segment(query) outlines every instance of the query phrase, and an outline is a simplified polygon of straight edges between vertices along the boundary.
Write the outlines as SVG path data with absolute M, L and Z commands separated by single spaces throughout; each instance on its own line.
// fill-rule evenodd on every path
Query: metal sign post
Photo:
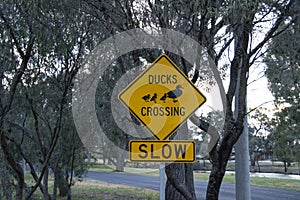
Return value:
M 160 177 L 160 200 L 165 200 L 165 188 L 166 184 L 165 169 L 165 164 L 163 163 L 161 163 L 159 167 Z

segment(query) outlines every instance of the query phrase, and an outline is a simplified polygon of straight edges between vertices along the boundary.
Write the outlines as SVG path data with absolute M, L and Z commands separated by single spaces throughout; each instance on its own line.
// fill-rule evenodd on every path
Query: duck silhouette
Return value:
M 147 102 L 149 102 L 150 96 L 150 94 L 148 94 L 144 96 L 141 98 Z
M 167 98 L 169 98 L 173 99 L 173 101 L 174 103 L 178 101 L 177 98 L 181 96 L 182 94 L 182 87 L 181 85 L 177 85 L 175 90 L 169 91 L 167 94 Z
M 167 93 L 163 93 L 165 94 L 159 99 L 165 103 L 165 101 L 167 97 Z
M 152 97 L 150 101 L 154 101 L 156 104 L 157 94 L 158 93 L 154 93 L 154 95 Z

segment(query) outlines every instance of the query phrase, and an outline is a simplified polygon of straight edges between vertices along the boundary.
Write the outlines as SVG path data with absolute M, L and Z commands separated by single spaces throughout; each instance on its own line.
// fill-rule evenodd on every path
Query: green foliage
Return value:
M 273 128 L 271 137 L 272 139 L 274 152 L 277 158 L 288 163 L 294 160 L 299 161 L 299 152 L 300 138 L 299 134 L 300 126 L 300 68 L 300 25 L 299 20 L 297 17 L 292 26 L 289 26 L 286 31 L 274 38 L 269 45 L 269 50 L 266 55 L 264 60 L 267 65 L 266 74 L 269 81 L 269 87 L 274 95 L 278 109 L 272 122 Z M 299 2 L 295 5 L 299 7 Z
M 251 119 L 255 122 L 249 125 L 249 150 L 251 162 L 251 166 L 255 166 L 255 162 L 256 162 L 260 159 L 269 159 L 272 155 L 272 145 L 269 134 L 272 130 L 272 126 L 271 122 L 269 118 L 265 113 L 266 112 L 270 112 L 265 109 L 259 109 L 255 111 L 255 113 L 251 115 Z
M 286 31 L 273 39 L 269 46 L 269 50 L 265 58 L 265 62 L 267 65 L 266 74 L 269 81 L 271 91 L 272 91 L 278 103 L 282 103 L 283 102 L 291 104 L 299 104 L 300 94 L 300 43 L 300 26 L 299 21 L 296 21 L 294 25 L 289 27 Z
M 291 111 L 292 107 L 287 107 L 276 113 L 276 118 L 273 120 L 274 130 L 271 135 L 273 143 L 273 147 L 275 155 L 281 160 L 289 163 L 290 162 L 295 160 L 299 162 L 299 158 L 297 159 L 299 144 L 300 138 L 299 133 L 300 121 L 291 116 L 293 113 L 293 111 Z
M 43 167 L 59 170 L 63 172 L 64 180 L 68 180 L 69 176 L 73 171 L 75 175 L 83 174 L 86 169 L 85 161 L 86 151 L 77 135 L 71 114 L 71 92 L 72 80 L 79 67 L 79 63 L 86 53 L 91 50 L 99 39 L 97 32 L 91 32 L 91 29 L 95 29 L 92 19 L 82 12 L 78 12 L 79 7 L 84 8 L 83 1 L 55 1 L 50 3 L 42 1 L 23 1 L 19 2 L 5 1 L 0 3 L 0 22 L 1 26 L 0 35 L 0 99 L 1 133 L 5 134 L 5 138 L 8 142 L 8 150 L 17 164 L 24 158 L 27 163 L 27 167 L 31 167 L 32 176 L 38 177 Z M 8 98 L 13 83 L 13 78 L 18 72 L 21 63 L 24 59 L 24 53 L 31 37 L 35 38 L 32 50 L 28 53 L 29 61 L 26 65 L 23 75 L 17 86 L 12 101 Z M 2 111 L 10 102 L 12 105 L 8 113 L 3 115 Z M 40 187 L 48 187 L 46 182 L 39 183 Z M 5 171 L 0 171 L 2 175 Z M 69 185 L 72 186 L 71 179 Z

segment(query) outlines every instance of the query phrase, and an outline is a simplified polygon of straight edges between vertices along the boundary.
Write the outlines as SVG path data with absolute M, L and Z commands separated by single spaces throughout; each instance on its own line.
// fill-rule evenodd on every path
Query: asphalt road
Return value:
M 114 184 L 119 184 L 137 187 L 151 189 L 155 190 L 159 190 L 159 177 L 151 176 L 147 176 L 131 174 L 118 173 L 96 172 L 87 172 L 87 178 L 101 181 Z M 298 191 L 274 188 L 264 187 L 251 186 L 251 194 L 253 200 L 282 200 L 280 199 L 289 200 L 300 200 L 300 192 Z M 235 185 L 228 183 L 223 183 L 221 187 L 220 196 L 219 200 L 231 200 L 235 199 Z M 207 181 L 196 180 L 195 183 L 196 194 L 199 199 L 204 199 L 205 195 L 206 185 L 207 187 Z

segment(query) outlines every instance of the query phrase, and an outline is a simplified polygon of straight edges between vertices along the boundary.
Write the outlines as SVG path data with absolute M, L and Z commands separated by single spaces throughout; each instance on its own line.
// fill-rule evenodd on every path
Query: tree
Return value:
M 269 87 L 275 98 L 275 102 L 278 109 L 273 120 L 273 130 L 271 135 L 275 156 L 280 160 L 284 162 L 284 169 L 287 173 L 287 168 L 292 160 L 296 159 L 297 152 L 297 148 L 299 145 L 300 140 L 299 136 L 300 122 L 300 106 L 299 102 L 300 88 L 300 59 L 299 54 L 300 50 L 299 46 L 300 37 L 299 8 L 300 4 L 297 0 L 294 8 L 290 12 L 298 17 L 294 21 L 293 26 L 289 26 L 282 34 L 274 38 L 270 41 L 268 51 L 264 58 L 264 62 L 267 64 L 266 73 L 269 83 Z
M 286 107 L 280 111 L 275 114 L 275 119 L 273 119 L 273 123 L 274 129 L 271 134 L 271 139 L 274 153 L 277 159 L 283 161 L 284 165 L 284 172 L 287 173 L 288 168 L 290 165 L 292 161 L 296 160 L 300 138 L 299 137 L 299 119 L 293 119 L 290 115 L 291 111 L 293 113 L 290 109 L 292 109 L 290 107 Z
M 35 36 L 32 29 L 32 25 L 29 22 L 28 14 L 24 12 L 24 10 L 20 9 L 14 4 L 0 4 L 0 23 L 3 28 L 1 31 L 1 65 L 0 74 L 0 143 L 4 158 L 16 174 L 17 183 L 16 194 L 16 199 L 20 200 L 23 198 L 24 180 L 24 174 L 22 168 L 9 149 L 9 145 L 6 138 L 7 133 L 4 128 L 4 123 L 13 103 L 17 87 L 27 67 L 32 54 L 33 48 L 35 41 Z M 19 17 L 18 18 L 14 18 L 13 14 Z M 24 6 L 29 6 L 25 4 Z
M 253 123 L 249 125 L 249 152 L 251 163 L 251 168 L 252 166 L 256 172 L 255 164 L 256 165 L 255 163 L 257 163 L 258 170 L 260 173 L 259 159 L 269 159 L 272 154 L 272 146 L 270 136 L 269 134 L 272 130 L 272 123 L 268 116 L 265 112 L 271 112 L 263 108 L 260 109 L 258 109 L 252 114 L 251 115 L 251 119 L 255 120 L 254 121 Z
M 75 139 L 74 126 L 71 125 L 70 108 L 72 80 L 80 67 L 79 63 L 88 49 L 93 47 L 94 42 L 91 38 L 97 37 L 97 31 L 91 32 L 92 26 L 91 20 L 82 12 L 78 12 L 78 8 L 82 6 L 81 1 L 63 2 L 38 2 L 34 1 L 18 2 L 7 2 L 0 3 L 0 22 L 2 27 L 0 37 L 1 41 L 0 96 L 0 134 L 1 150 L 6 161 L 14 172 L 17 181 L 16 194 L 16 199 L 23 199 L 23 191 L 26 186 L 23 169 L 19 163 L 24 158 L 30 168 L 31 174 L 36 183 L 32 188 L 28 188 L 26 198 L 30 198 L 37 188 L 41 189 L 45 199 L 51 199 L 48 190 L 48 170 L 53 160 L 59 161 L 58 168 L 64 172 L 63 177 L 68 179 L 70 171 L 83 171 L 75 165 L 78 160 L 83 159 L 82 148 L 78 143 L 75 149 L 76 142 L 71 145 L 70 157 L 56 159 L 57 151 L 63 151 L 65 142 L 61 141 L 63 132 L 70 133 L 71 138 Z M 72 184 L 72 175 L 68 184 L 68 190 Z M 64 124 L 70 127 L 68 132 Z
M 18 98 L 23 99 L 22 104 L 14 105 L 18 110 L 19 117 L 11 117 L 14 121 L 10 121 L 12 128 L 12 135 L 9 139 L 18 147 L 18 151 L 26 161 L 30 168 L 30 173 L 38 185 L 44 195 L 44 199 L 51 198 L 55 199 L 58 187 L 60 196 L 71 196 L 70 187 L 74 184 L 73 180 L 74 174 L 81 175 L 86 167 L 84 162 L 86 152 L 77 134 L 70 111 L 71 107 L 69 101 L 70 101 L 69 94 L 67 95 L 66 105 L 63 111 L 64 115 L 60 116 L 59 109 L 61 105 L 59 99 L 64 98 L 60 91 L 64 86 L 60 80 L 64 80 L 61 76 L 53 77 L 49 75 L 45 80 L 39 80 L 38 84 L 34 84 L 26 87 L 22 86 Z M 48 188 L 48 169 L 52 169 L 54 176 L 54 181 L 53 196 L 51 197 Z M 48 162 L 46 162 L 47 156 L 50 150 L 51 144 L 54 140 L 55 132 L 59 127 L 61 130 L 56 145 Z M 38 171 L 45 167 L 46 169 L 43 176 L 39 176 Z M 22 135 L 24 142 L 18 143 L 18 134 Z M 62 124 L 58 126 L 57 119 L 62 119 Z M 39 183 L 39 177 L 43 177 L 43 182 Z M 59 92 L 54 93 L 53 89 Z M 18 132 L 26 132 L 22 134 Z M 34 189 L 29 192 L 32 193 Z

